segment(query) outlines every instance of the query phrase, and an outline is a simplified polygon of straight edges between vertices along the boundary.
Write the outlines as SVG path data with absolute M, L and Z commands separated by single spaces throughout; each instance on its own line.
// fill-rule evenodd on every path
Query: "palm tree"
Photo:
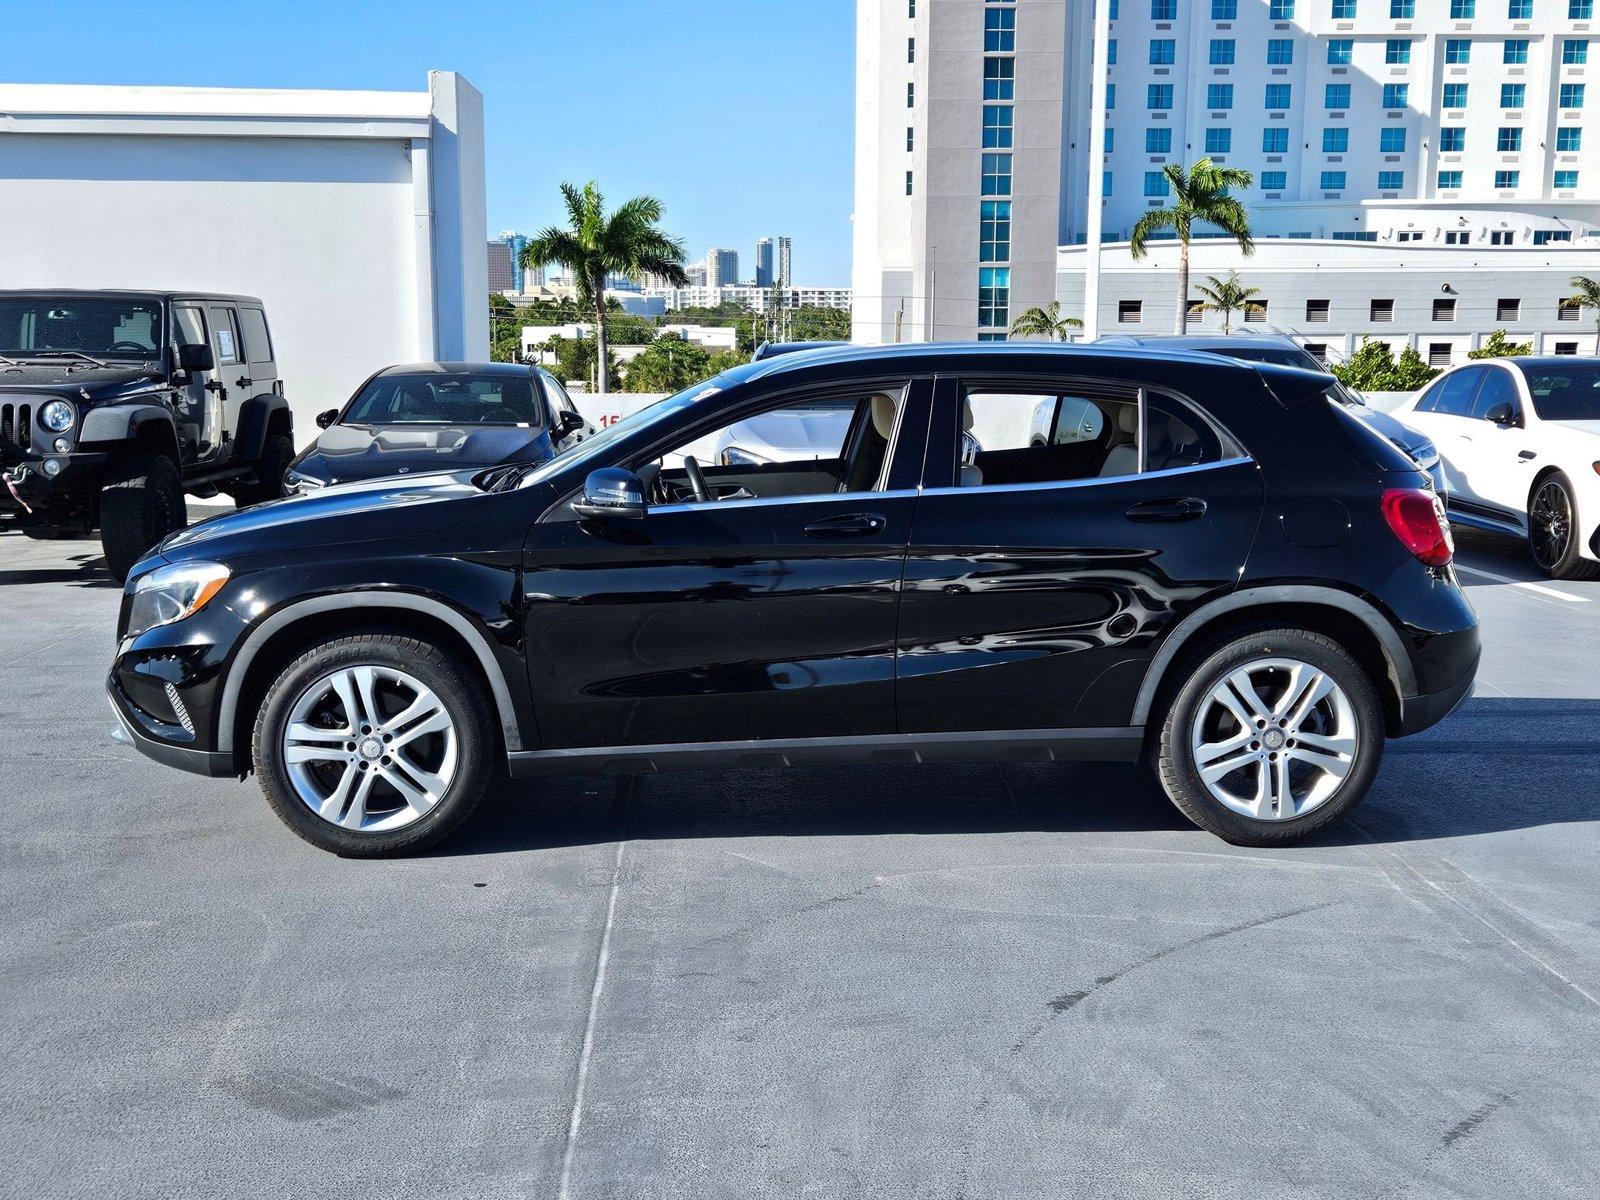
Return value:
M 1235 311 L 1246 315 L 1265 312 L 1266 306 L 1256 299 L 1260 293 L 1258 288 L 1243 286 L 1236 271 L 1231 271 L 1226 280 L 1207 275 L 1208 283 L 1196 289 L 1205 300 L 1200 306 L 1203 311 L 1222 313 L 1224 335 L 1231 333 L 1231 316 Z
M 620 273 L 636 280 L 650 272 L 676 286 L 685 286 L 689 280 L 681 265 L 685 255 L 684 244 L 656 227 L 664 211 L 660 201 L 647 195 L 630 199 L 608 215 L 595 181 L 588 182 L 581 191 L 568 182 L 560 185 L 570 222 L 570 228 L 549 227 L 527 243 L 521 265 L 535 268 L 555 263 L 572 271 L 579 304 L 593 312 L 596 334 L 596 388 L 602 394 L 608 391 L 606 277 Z
M 1010 328 L 1010 335 L 1015 337 L 1043 336 L 1053 341 L 1066 341 L 1070 330 L 1082 327 L 1083 322 L 1077 318 L 1061 315 L 1059 301 L 1053 300 L 1043 307 L 1031 307 L 1022 312 Z
M 1190 240 L 1194 223 L 1201 222 L 1219 227 L 1236 240 L 1242 253 L 1247 256 L 1253 253 L 1254 245 L 1250 232 L 1248 214 L 1243 204 L 1229 194 L 1229 189 L 1250 187 L 1253 181 L 1251 173 L 1242 169 L 1216 166 L 1209 158 L 1201 158 L 1187 170 L 1177 164 L 1169 163 L 1163 169 L 1176 201 L 1171 207 L 1148 211 L 1135 225 L 1130 240 L 1131 256 L 1137 260 L 1145 256 L 1151 236 L 1160 231 L 1173 229 L 1180 246 L 1176 332 L 1181 335 L 1187 332 Z
M 1596 328 L 1597 332 L 1596 355 L 1600 357 L 1600 281 L 1584 276 L 1575 276 L 1570 279 L 1570 285 L 1579 290 L 1562 303 L 1577 307 L 1580 312 L 1586 308 L 1596 308 Z

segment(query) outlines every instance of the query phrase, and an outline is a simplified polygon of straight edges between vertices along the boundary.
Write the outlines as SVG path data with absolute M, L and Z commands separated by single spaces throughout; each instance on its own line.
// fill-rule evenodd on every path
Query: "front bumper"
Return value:
M 4 470 L 11 486 L 0 485 L 0 509 L 22 513 L 27 509 L 50 510 L 92 491 L 108 458 L 108 454 L 79 452 L 42 455 L 8 446 Z M 56 475 L 46 474 L 46 462 L 56 464 Z
M 232 754 L 200 749 L 194 742 L 194 735 L 177 726 L 163 725 L 138 710 L 126 698 L 113 675 L 107 679 L 108 700 L 119 722 L 112 732 L 112 739 L 133 745 L 142 754 L 162 764 L 204 776 L 220 778 L 238 776 Z

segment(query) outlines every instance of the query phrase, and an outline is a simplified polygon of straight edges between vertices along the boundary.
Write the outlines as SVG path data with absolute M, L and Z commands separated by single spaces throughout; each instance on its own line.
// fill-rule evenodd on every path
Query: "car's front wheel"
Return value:
M 451 834 L 477 804 L 493 772 L 496 742 L 481 689 L 452 653 L 428 642 L 392 632 L 345 636 L 313 647 L 287 665 L 268 691 L 254 729 L 253 760 L 263 791 L 277 815 L 298 835 L 322 848 L 345 856 L 372 857 L 416 851 Z
M 1571 483 L 1566 475 L 1558 471 L 1540 481 L 1530 500 L 1528 528 L 1530 553 L 1536 565 L 1549 577 L 1565 580 L 1600 579 L 1600 564 L 1580 556 L 1581 534 L 1576 503 Z
M 1334 640 L 1308 630 L 1287 628 L 1237 636 L 1204 657 L 1181 684 L 1165 716 L 1156 763 L 1161 784 L 1178 808 L 1196 824 L 1232 843 L 1262 847 L 1295 843 L 1347 813 L 1367 792 L 1381 760 L 1384 732 L 1382 708 L 1373 682 L 1359 663 Z

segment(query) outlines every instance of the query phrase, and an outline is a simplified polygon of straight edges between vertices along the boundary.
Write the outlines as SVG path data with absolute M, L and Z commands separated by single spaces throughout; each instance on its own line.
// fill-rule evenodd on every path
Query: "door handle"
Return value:
M 1524 462 L 1534 460 L 1537 456 L 1536 452 L 1529 450 L 1523 450 L 1518 453 L 1518 458 Z
M 1206 501 L 1196 497 L 1143 501 L 1135 504 L 1127 510 L 1126 517 L 1133 521 L 1154 523 L 1163 522 L 1169 523 L 1193 520 L 1203 516 L 1207 510 Z
M 837 539 L 867 536 L 881 532 L 887 527 L 886 518 L 875 514 L 845 514 L 823 518 L 805 527 L 804 533 L 812 538 Z
M 252 385 L 253 381 L 250 377 L 241 377 L 236 380 L 236 385 L 240 387 L 248 387 Z

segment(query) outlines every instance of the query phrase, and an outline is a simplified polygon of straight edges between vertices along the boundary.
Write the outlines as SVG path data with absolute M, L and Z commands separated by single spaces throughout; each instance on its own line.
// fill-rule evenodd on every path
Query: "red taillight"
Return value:
M 1435 494 L 1419 489 L 1388 489 L 1382 495 L 1382 510 L 1391 529 L 1412 555 L 1427 566 L 1445 566 L 1453 558 L 1453 541 L 1443 505 Z

